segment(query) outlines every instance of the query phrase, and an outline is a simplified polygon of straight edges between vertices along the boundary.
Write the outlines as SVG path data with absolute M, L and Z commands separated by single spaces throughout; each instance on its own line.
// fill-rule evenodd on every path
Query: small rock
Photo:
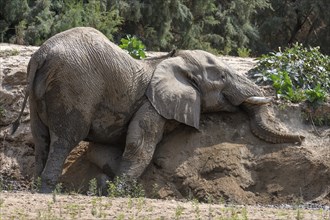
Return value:
M 8 105 L 12 104 L 15 99 L 15 96 L 13 94 L 2 88 L 0 88 L 0 102 L 2 106 L 4 105 Z
M 16 69 L 11 69 L 9 72 L 4 70 L 4 72 L 7 72 L 4 75 L 4 77 L 2 85 L 5 86 L 12 85 L 10 86 L 19 85 L 24 85 L 27 83 L 26 76 L 27 75 L 25 70 L 21 68 L 14 68 Z

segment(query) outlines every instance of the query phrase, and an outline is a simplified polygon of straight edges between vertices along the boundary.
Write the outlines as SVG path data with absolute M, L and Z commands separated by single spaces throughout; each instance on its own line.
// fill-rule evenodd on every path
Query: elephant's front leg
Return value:
M 162 138 L 165 123 L 166 119 L 159 115 L 149 102 L 145 102 L 142 106 L 135 114 L 129 125 L 126 140 L 126 145 L 125 150 L 123 154 L 122 160 L 117 175 L 124 175 L 132 179 L 138 178 L 144 171 L 149 164 L 153 156 L 156 146 Z

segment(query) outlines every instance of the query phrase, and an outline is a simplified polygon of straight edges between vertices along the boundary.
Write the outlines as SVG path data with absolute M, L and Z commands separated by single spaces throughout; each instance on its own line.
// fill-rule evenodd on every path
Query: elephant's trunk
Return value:
M 271 127 L 270 122 L 271 119 L 270 116 L 268 108 L 264 103 L 264 105 L 260 105 L 252 104 L 248 102 L 243 102 L 241 106 L 249 115 L 250 119 L 250 126 L 253 133 L 258 137 L 268 142 L 275 143 L 297 143 L 301 144 L 305 137 L 300 135 L 289 134 L 281 131 L 276 130 L 276 129 Z

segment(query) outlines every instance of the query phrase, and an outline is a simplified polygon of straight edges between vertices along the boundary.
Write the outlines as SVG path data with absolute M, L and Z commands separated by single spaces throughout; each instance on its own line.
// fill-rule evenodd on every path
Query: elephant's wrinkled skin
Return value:
M 58 34 L 47 40 L 31 58 L 28 68 L 28 79 L 29 83 L 25 100 L 30 96 L 31 128 L 35 144 L 36 175 L 41 176 L 43 192 L 50 192 L 57 182 L 64 162 L 69 153 L 80 141 L 85 140 L 104 144 L 113 145 L 125 134 L 126 140 L 123 156 L 116 174 L 120 175 L 124 174 L 132 178 L 139 177 L 151 160 L 156 146 L 162 137 L 166 119 L 172 119 L 198 129 L 200 116 L 202 112 L 236 111 L 240 105 L 247 111 L 251 118 L 251 128 L 256 135 L 265 140 L 273 143 L 290 142 L 302 142 L 303 136 L 281 133 L 268 127 L 262 119 L 268 107 L 260 89 L 246 78 L 236 74 L 215 56 L 203 51 L 180 51 L 161 57 L 140 61 L 132 58 L 98 31 L 91 28 L 75 28 Z

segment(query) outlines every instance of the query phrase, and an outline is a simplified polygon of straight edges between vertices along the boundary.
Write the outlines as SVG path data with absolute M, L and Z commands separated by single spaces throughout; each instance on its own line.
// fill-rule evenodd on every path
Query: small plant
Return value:
M 244 48 L 238 48 L 237 51 L 238 56 L 244 58 L 249 57 L 251 52 L 251 49 L 246 48 L 242 47 Z
M 240 219 L 239 218 L 238 210 L 237 210 L 233 207 L 231 207 L 230 210 L 231 219 L 236 220 Z
M 257 84 L 272 84 L 276 91 L 279 98 L 283 98 L 293 102 L 300 102 L 307 99 L 308 101 L 320 103 L 325 101 L 326 93 L 330 93 L 330 57 L 324 55 L 319 51 L 319 47 L 304 48 L 302 45 L 297 43 L 290 48 L 288 48 L 282 52 L 280 47 L 278 52 L 274 52 L 261 56 L 256 67 L 251 72 L 251 76 L 256 79 Z
M 2 177 L 0 177 L 0 192 L 2 192 L 4 187 L 4 185 Z
M 34 178 L 32 179 L 31 186 L 31 191 L 32 193 L 39 192 L 41 188 L 41 177 L 37 177 L 36 179 Z
M 1 105 L 0 107 L 0 118 L 4 117 L 5 115 L 5 110 Z
M 94 178 L 90 180 L 89 183 L 89 188 L 87 194 L 87 195 L 91 196 L 95 196 L 98 195 L 97 181 L 96 178 Z
M 226 201 L 224 197 L 222 195 L 219 197 L 218 204 L 225 204 Z
M 68 211 L 67 212 L 71 218 L 72 219 L 77 219 L 75 218 L 79 215 L 80 217 L 81 211 L 81 207 L 79 205 L 75 204 L 69 204 L 64 208 Z
M 244 207 L 241 212 L 242 212 L 242 214 L 243 220 L 248 220 L 248 213 L 246 207 Z
M 102 198 L 100 197 L 96 197 L 94 198 L 93 198 L 91 202 L 92 202 L 92 206 L 91 213 L 94 217 L 101 218 L 105 217 L 104 208 L 107 208 L 105 205 L 103 209 L 102 200 Z
M 125 214 L 124 213 L 120 213 L 116 218 L 116 220 L 124 220 L 125 218 Z
M 155 182 L 152 186 L 152 198 L 159 198 L 159 194 L 158 193 L 159 189 L 159 185 L 156 183 Z
M 211 204 L 213 204 L 215 201 L 214 197 L 211 195 L 213 194 L 207 193 L 206 198 L 206 203 Z
M 19 209 L 15 209 L 15 214 L 12 216 L 10 217 L 13 219 L 17 219 L 24 220 L 28 219 L 27 216 L 27 215 L 23 210 Z
M 201 214 L 200 216 L 201 212 L 200 214 L 199 201 L 196 199 L 193 200 L 193 205 L 195 213 L 195 219 L 201 219 Z
M 61 194 L 63 189 L 62 183 L 57 183 L 59 184 L 56 184 L 54 191 L 54 193 L 59 194 Z
M 176 207 L 175 214 L 175 218 L 176 220 L 180 219 L 180 218 L 183 213 L 184 209 L 185 208 L 179 205 Z
M 56 183 L 55 190 L 54 188 L 52 195 L 53 201 L 55 204 L 56 200 L 56 195 L 58 195 L 62 193 L 62 187 L 63 189 L 62 184 L 63 183 L 58 183 L 57 185 Z
M 107 181 L 108 189 L 107 188 L 108 196 L 111 197 L 125 197 L 129 196 L 133 198 L 145 197 L 145 193 L 142 185 L 136 180 L 132 180 L 128 179 L 129 178 L 125 176 L 117 177 L 119 176 L 115 177 L 114 181 Z
M 48 202 L 47 204 L 47 208 L 46 210 L 42 210 L 38 211 L 38 215 L 37 219 L 52 219 L 50 220 L 61 219 L 56 216 L 52 206 L 53 204 L 52 202 Z
M 11 49 L 13 50 L 4 50 L 0 52 L 0 57 L 4 57 L 13 56 L 19 55 L 20 51 L 19 53 L 19 50 L 15 49 Z
M 127 205 L 128 209 L 132 209 L 133 205 L 133 201 L 131 197 L 129 195 Z
M 127 51 L 133 58 L 138 59 L 142 59 L 146 57 L 145 52 L 145 45 L 138 39 L 135 36 L 131 37 L 130 35 L 127 35 L 126 38 L 123 38 L 119 41 L 121 41 L 121 45 L 120 43 L 119 47 Z
M 305 92 L 307 100 L 311 103 L 317 104 L 325 102 L 327 97 L 327 94 L 325 90 L 321 88 L 322 87 L 318 84 L 314 89 L 307 89 Z
M 138 212 L 141 212 L 143 207 L 144 206 L 146 202 L 144 197 L 140 197 L 136 199 L 139 200 L 137 202 L 137 206 Z

